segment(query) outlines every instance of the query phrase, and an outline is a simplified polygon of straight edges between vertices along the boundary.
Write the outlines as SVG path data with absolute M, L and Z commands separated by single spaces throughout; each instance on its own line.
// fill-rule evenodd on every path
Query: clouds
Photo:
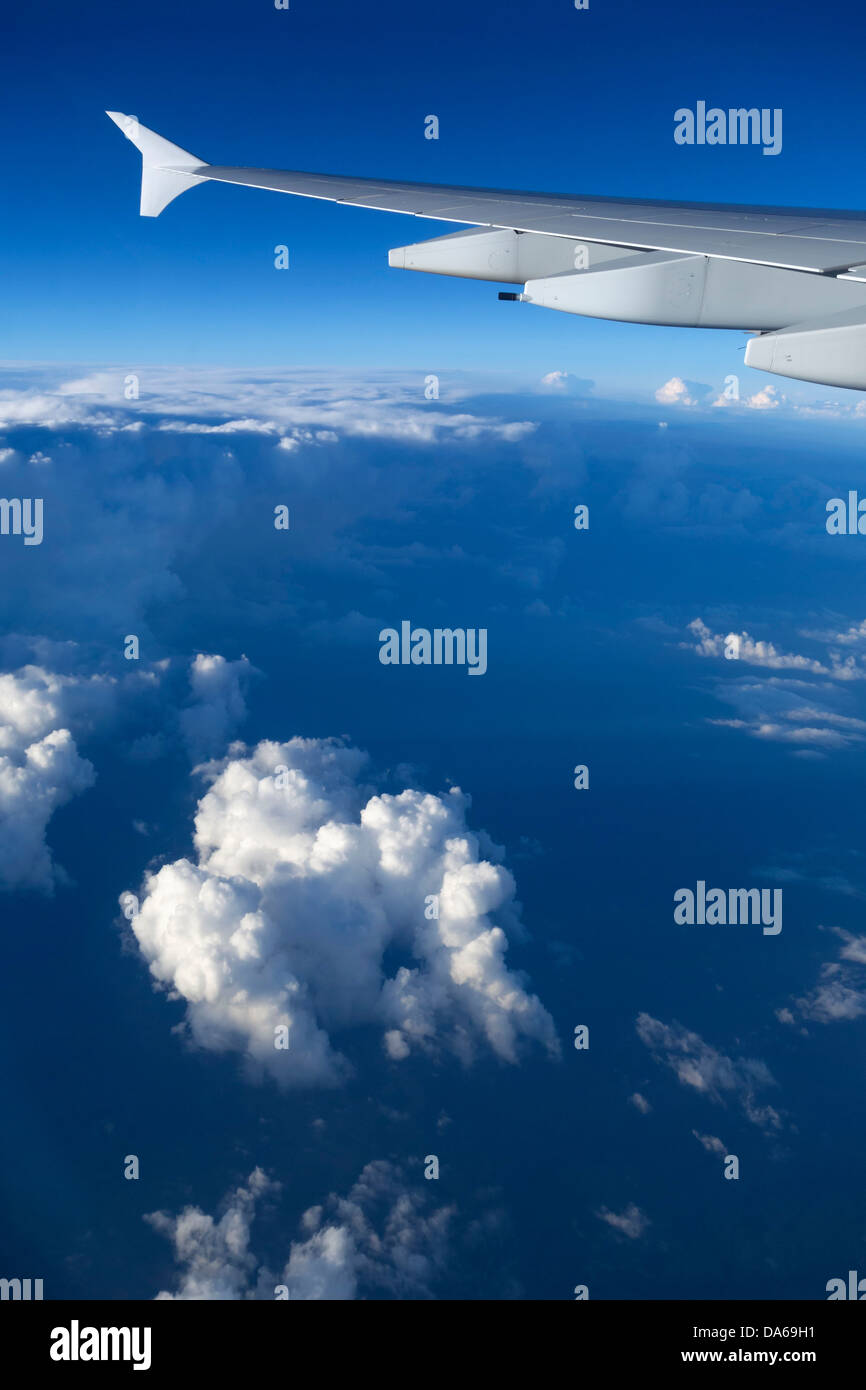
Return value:
M 670 405 L 695 406 L 706 396 L 710 388 L 691 382 L 687 383 L 682 378 L 674 376 L 655 391 L 655 399 L 661 404 Z
M 839 630 L 835 629 L 823 630 L 804 630 L 802 635 L 812 640 L 826 643 L 835 646 L 858 646 L 866 642 L 866 619 L 856 623 L 852 623 L 846 628 Z
M 224 762 L 210 766 L 211 787 L 198 804 L 195 835 L 198 863 L 178 859 L 146 877 L 132 931 L 156 981 L 186 1003 L 189 1034 L 203 1048 L 240 1051 L 255 1073 L 265 1072 L 283 1086 L 338 1085 L 351 1069 L 332 1043 L 330 1033 L 360 1024 L 378 1025 L 388 1057 L 399 1062 L 413 1052 L 448 1048 L 468 1064 L 483 1045 L 504 1061 L 516 1062 L 524 1042 L 533 1039 L 553 1054 L 559 1050 L 550 1016 L 506 963 L 506 928 L 518 926 L 513 879 L 505 868 L 481 855 L 492 851 L 466 825 L 467 798 L 455 788 L 444 798 L 409 789 L 398 795 L 374 795 L 360 781 L 365 755 L 333 740 L 294 739 L 285 744 L 262 742 L 250 753 L 238 747 Z M 275 1048 L 276 1029 L 288 1028 L 289 1048 Z M 384 973 L 385 952 L 400 962 L 389 976 Z
M 0 389 L 0 430 L 16 424 L 38 425 L 54 430 L 76 424 L 113 434 L 141 430 L 146 422 L 167 433 L 226 434 L 255 433 L 303 443 L 330 442 L 340 437 L 380 438 L 428 443 L 456 440 L 496 439 L 514 442 L 534 432 L 535 422 L 500 420 L 440 406 L 425 399 L 425 376 L 396 371 L 377 375 L 331 371 L 328 382 L 301 370 L 259 372 L 211 368 L 146 366 L 133 372 L 120 368 L 101 368 L 84 377 L 64 377 L 61 368 L 33 370 L 39 385 Z M 447 397 L 449 407 L 457 404 L 468 391 L 451 376 Z
M 65 724 L 91 727 L 105 717 L 113 707 L 114 697 L 112 682 L 101 676 L 82 677 L 68 674 L 56 674 L 37 664 L 27 664 L 14 673 L 0 674 L 0 750 L 10 751 Z
M 561 396 L 568 396 L 581 397 L 591 392 L 594 385 L 593 380 L 579 378 L 565 370 L 559 369 L 550 372 L 544 375 L 539 382 L 538 389 L 543 393 Z
M 0 884 L 7 889 L 31 888 L 50 892 L 61 871 L 53 862 L 45 840 L 46 826 L 55 810 L 91 785 L 96 777 L 91 764 L 79 756 L 68 729 L 57 729 L 12 754 L 0 754 Z
M 632 1240 L 640 1238 L 646 1231 L 650 1223 L 649 1219 L 634 1203 L 630 1203 L 620 1214 L 603 1207 L 596 1213 L 598 1217 L 616 1231 Z
M 788 413 L 828 419 L 849 418 L 856 419 L 866 414 L 862 402 L 848 402 L 842 399 L 823 400 L 792 398 L 772 382 L 766 382 L 750 393 L 745 387 L 751 374 L 743 379 L 744 387 L 741 395 L 740 378 L 737 374 L 729 374 L 725 379 L 724 389 L 720 392 L 708 384 L 685 380 L 678 376 L 671 377 L 655 391 L 655 398 L 660 404 L 685 408 L 694 411 L 710 408 L 740 411 L 770 412 L 781 408 Z
M 714 1153 L 723 1156 L 727 1154 L 727 1147 L 721 1139 L 716 1136 L 702 1134 L 696 1130 L 692 1130 L 692 1133 L 695 1138 L 707 1152 Z
M 229 662 L 222 656 L 199 653 L 195 657 L 190 668 L 190 682 L 193 699 L 189 706 L 179 714 L 181 732 L 193 763 L 221 754 L 228 744 L 230 736 L 246 717 L 245 691 L 252 676 L 257 673 L 245 656 L 234 662 Z
M 745 376 L 730 372 L 724 379 L 724 388 L 721 392 L 709 384 L 685 380 L 678 376 L 671 377 L 655 391 L 655 398 L 660 404 L 681 407 L 696 413 L 711 408 L 737 413 L 746 411 L 769 412 L 781 409 L 783 414 L 826 420 L 858 420 L 866 416 L 866 402 L 846 399 L 841 393 L 833 398 L 808 397 L 798 383 L 795 389 L 791 382 L 786 383 L 787 391 L 772 382 L 763 382 L 751 393 L 747 387 L 750 380 L 757 382 L 760 374 L 747 371 Z M 797 395 L 789 394 L 796 389 Z
M 29 665 L 14 673 L 0 674 L 0 885 L 5 889 L 33 889 L 49 893 L 64 874 L 53 861 L 45 839 L 47 824 L 56 809 L 91 786 L 96 777 L 92 765 L 80 756 L 68 724 L 85 723 L 111 699 L 110 687 L 98 678 L 87 681 L 52 674 L 39 666 Z
M 218 1220 L 191 1205 L 175 1217 L 161 1211 L 145 1217 L 152 1227 L 171 1241 L 180 1271 L 176 1292 L 160 1291 L 158 1300 L 224 1300 L 288 1298 L 294 1300 L 351 1300 L 363 1295 L 408 1299 L 432 1297 L 432 1286 L 447 1261 L 449 1235 L 456 1209 L 451 1204 L 429 1209 L 428 1194 L 412 1190 L 401 1171 L 392 1163 L 377 1161 L 367 1165 L 345 1198 L 333 1193 L 303 1214 L 297 1238 L 293 1240 L 281 1272 L 275 1273 L 253 1255 L 250 1248 L 251 1227 L 258 1203 L 278 1192 L 279 1186 L 258 1169 L 225 1199 Z
M 722 1104 L 729 1099 L 737 1103 L 751 1122 L 767 1132 L 781 1127 L 781 1116 L 773 1107 L 758 1103 L 757 1092 L 776 1084 L 766 1064 L 759 1060 L 745 1058 L 731 1059 L 708 1044 L 697 1034 L 686 1029 L 677 1022 L 667 1025 L 645 1013 L 641 1013 L 636 1020 L 637 1034 L 657 1061 L 672 1070 L 681 1084 L 703 1094 L 715 1103 Z
M 831 641 L 830 649 L 819 657 L 780 650 L 773 642 L 753 639 L 747 631 L 716 633 L 700 617 L 688 625 L 696 641 L 681 643 L 703 658 L 724 660 L 728 678 L 715 687 L 718 698 L 735 707 L 738 718 L 715 718 L 707 721 L 718 726 L 741 730 L 752 737 L 791 746 L 801 756 L 813 756 L 862 744 L 866 738 L 866 719 L 848 711 L 866 671 L 858 654 L 837 651 L 838 634 L 803 630 L 800 635 L 813 642 Z M 732 674 L 743 664 L 783 675 L 736 677 Z M 843 634 L 850 648 L 859 642 L 859 628 L 853 625 Z
M 779 393 L 779 389 L 774 384 L 767 384 L 754 394 L 746 398 L 745 403 L 747 407 L 759 410 L 768 410 L 777 409 L 785 397 Z
M 862 973 L 858 987 L 853 985 L 848 974 L 839 963 L 827 963 L 821 967 L 820 982 L 808 995 L 796 1001 L 802 1016 L 817 1022 L 826 1023 L 857 1019 L 866 1013 L 866 990 L 863 986 Z
M 144 1218 L 157 1232 L 171 1240 L 177 1262 L 182 1268 L 178 1291 L 174 1293 L 163 1291 L 156 1295 L 158 1300 L 236 1300 L 244 1296 L 256 1262 L 249 1249 L 251 1223 L 255 1214 L 256 1203 L 267 1194 L 276 1192 L 277 1186 L 257 1167 L 246 1182 L 228 1195 L 224 1202 L 221 1216 L 216 1220 L 197 1207 L 188 1206 L 176 1217 L 160 1212 L 151 1213 Z
M 693 647 L 697 654 L 706 657 L 724 657 L 760 667 L 777 670 L 788 670 L 826 676 L 839 680 L 860 680 L 866 673 L 857 663 L 854 655 L 841 659 L 831 653 L 829 664 L 802 654 L 780 652 L 772 642 L 753 639 L 748 632 L 722 634 L 712 632 L 702 619 L 696 618 L 688 626 L 698 640 Z
M 365 377 L 333 374 L 326 381 L 303 372 L 252 373 L 146 367 L 134 372 L 107 368 L 82 377 L 80 369 L 38 368 L 22 390 L 20 373 L 0 372 L 0 456 L 6 496 L 43 499 L 44 539 L 38 547 L 0 546 L 0 621 L 8 630 L 116 647 L 128 633 L 139 635 L 143 655 L 158 659 L 189 644 L 178 632 L 185 622 L 198 634 L 221 618 L 217 642 L 234 623 L 236 644 L 246 643 L 251 629 L 278 623 L 307 638 L 315 626 L 359 606 L 359 580 L 371 583 L 393 563 L 401 572 L 412 558 L 388 522 L 410 529 L 415 516 L 433 508 L 460 532 L 459 515 L 481 480 L 491 488 L 491 449 L 517 455 L 537 427 L 533 419 L 515 419 L 512 401 L 472 408 L 461 401 L 468 388 L 451 378 L 440 399 L 425 400 L 423 377 L 403 372 Z M 430 529 L 435 541 L 413 553 L 416 566 L 433 565 L 437 557 L 437 524 Z M 274 508 L 281 504 L 291 507 L 292 533 L 274 531 Z M 489 568 L 491 560 L 470 547 L 463 560 L 468 569 Z M 134 379 L 137 397 L 126 399 L 127 381 Z M 519 561 L 523 540 L 517 538 L 512 552 Z
M 243 690 L 255 671 L 245 657 L 232 663 L 217 655 L 198 654 L 189 668 L 164 662 L 153 669 L 130 661 L 117 676 L 101 671 L 85 674 L 93 655 L 70 644 L 9 639 L 3 644 L 8 653 L 30 651 L 68 669 L 51 671 L 46 664 L 32 662 L 0 675 L 0 888 L 49 892 L 67 876 L 53 861 L 45 836 L 54 811 L 93 785 L 97 774 L 92 762 L 80 755 L 78 744 L 85 739 L 102 745 L 109 736 L 120 736 L 126 756 L 135 759 L 160 755 L 183 741 L 193 761 L 224 752 L 234 728 L 246 715 Z M 178 709 L 188 674 L 193 696 L 185 709 Z
M 752 395 L 740 397 L 737 386 L 735 394 L 731 388 L 737 377 L 726 377 L 726 390 L 719 395 L 715 395 L 712 387 L 706 384 L 690 381 L 674 376 L 655 391 L 655 399 L 659 404 L 693 408 L 709 406 L 720 408 L 741 406 L 757 410 L 768 410 L 776 408 L 787 399 L 774 384 L 767 384 Z
M 819 704 L 813 695 L 809 703 L 804 703 L 803 687 L 794 681 L 756 682 L 745 680 L 717 687 L 717 696 L 738 708 L 742 717 L 730 719 L 713 718 L 707 721 L 713 725 L 740 730 L 755 738 L 789 745 L 796 749 L 813 752 L 838 750 L 861 744 L 866 736 L 866 721 L 857 717 L 843 714 L 832 708 L 829 702 L 835 692 L 824 696 L 824 702 Z
M 866 1015 L 866 935 L 857 936 L 840 928 L 831 928 L 832 932 L 844 943 L 839 952 L 839 960 L 825 963 L 820 968 L 818 983 L 802 997 L 791 1002 L 801 1018 L 823 1024 L 855 1020 Z M 781 1022 L 794 1023 L 795 1016 L 790 1009 L 782 1009 L 776 1012 Z
M 345 1199 L 331 1195 L 324 1205 L 305 1212 L 301 1225 L 310 1233 L 305 1239 L 294 1242 L 280 1280 L 288 1289 L 290 1299 L 355 1299 L 360 1288 L 395 1299 L 431 1297 L 435 1278 L 446 1262 L 450 1230 L 456 1210 L 453 1204 L 441 1206 L 427 1214 L 425 1196 L 409 1188 L 396 1166 L 380 1161 L 367 1165 Z
M 767 384 L 751 395 L 739 396 L 728 389 L 712 401 L 712 407 L 717 408 L 730 408 L 743 407 L 755 410 L 764 411 L 777 409 L 781 405 L 787 404 L 787 398 L 774 384 Z M 795 405 L 794 409 L 800 408 Z

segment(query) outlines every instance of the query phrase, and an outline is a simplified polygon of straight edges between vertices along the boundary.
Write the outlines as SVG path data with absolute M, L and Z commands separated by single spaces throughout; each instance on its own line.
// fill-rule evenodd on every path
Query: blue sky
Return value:
M 567 7 L 306 7 L 204 6 L 21 11 L 10 18 L 0 93 L 9 127 L 0 365 L 0 472 L 4 496 L 44 499 L 43 543 L 0 536 L 0 866 L 6 959 L 0 977 L 3 1113 L 13 1138 L 0 1175 L 0 1275 L 45 1279 L 45 1298 L 265 1298 L 284 1282 L 294 1298 L 568 1299 L 585 1283 L 592 1298 L 823 1298 L 828 1280 L 862 1264 L 866 969 L 863 767 L 866 721 L 862 538 L 827 535 L 826 503 L 861 484 L 865 416 L 858 393 L 784 383 L 741 369 L 742 334 L 636 328 L 498 303 L 495 286 L 388 270 L 387 248 L 444 231 L 441 225 L 225 186 L 192 190 L 154 222 L 137 216 L 139 158 L 102 111 L 124 110 L 206 160 L 565 192 L 856 208 L 861 94 L 852 9 L 806 7 Z M 676 147 L 672 112 L 697 100 L 784 108 L 784 152 Z M 695 883 L 783 889 L 784 930 L 677 926 L 672 894 Z M 487 629 L 489 670 L 382 665 L 378 633 L 402 622 Z M 269 1046 L 272 1023 L 293 1018 L 285 1060 Z M 445 907 L 434 923 L 422 911 L 433 884 Z M 273 270 L 274 244 L 289 244 L 292 269 Z M 441 140 L 422 139 L 426 114 L 440 115 Z M 425 374 L 440 374 L 441 399 L 424 400 Z M 740 1158 L 740 1180 L 723 1180 L 724 1155 Z M 728 373 L 740 374 L 740 400 L 721 395 Z M 575 765 L 589 765 L 590 791 L 574 790 Z M 590 1027 L 589 1051 L 571 1045 L 578 1024 Z M 575 505 L 589 506 L 589 530 L 573 528 Z

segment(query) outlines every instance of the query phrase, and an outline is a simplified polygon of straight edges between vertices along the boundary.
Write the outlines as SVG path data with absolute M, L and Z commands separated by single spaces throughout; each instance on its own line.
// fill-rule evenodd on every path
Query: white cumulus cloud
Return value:
M 655 399 L 662 404 L 674 404 L 686 406 L 694 406 L 698 404 L 698 399 L 692 392 L 692 386 L 681 378 L 674 376 L 655 391 Z
M 156 982 L 187 1005 L 186 1021 L 194 1042 L 211 1049 L 240 1051 L 256 1073 L 266 1072 L 284 1086 L 337 1085 L 349 1074 L 348 1062 L 332 1045 L 331 1033 L 360 1023 L 379 1026 L 390 1059 L 445 1046 L 469 1063 L 483 1042 L 502 1060 L 516 1062 L 522 1041 L 534 1038 L 553 1054 L 559 1050 L 550 1015 L 505 963 L 508 927 L 519 927 L 511 873 L 484 855 L 493 851 L 465 825 L 468 800 L 457 788 L 442 797 L 410 789 L 398 795 L 374 795 L 359 782 L 366 756 L 336 741 L 294 739 L 284 744 L 261 742 L 251 753 L 235 744 L 228 758 L 207 768 L 212 784 L 197 806 L 195 837 L 197 863 L 182 858 L 147 875 L 131 927 Z M 385 952 L 399 963 L 385 975 Z
M 108 706 L 113 697 L 110 684 L 98 677 L 88 680 L 56 675 L 36 665 L 26 665 L 16 672 L 0 675 L 0 886 L 7 889 L 34 889 L 49 893 L 64 874 L 54 863 L 46 841 L 46 828 L 55 810 L 92 785 L 96 777 L 92 765 L 79 755 L 70 724 L 87 724 Z

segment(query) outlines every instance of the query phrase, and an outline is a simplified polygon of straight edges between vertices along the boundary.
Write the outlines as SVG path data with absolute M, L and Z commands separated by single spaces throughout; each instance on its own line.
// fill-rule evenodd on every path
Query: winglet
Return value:
M 156 217 L 176 197 L 196 184 L 207 180 L 206 168 L 210 167 L 197 157 L 165 139 L 140 124 L 137 117 L 107 110 L 109 117 L 142 154 L 142 176 L 140 212 L 142 216 Z

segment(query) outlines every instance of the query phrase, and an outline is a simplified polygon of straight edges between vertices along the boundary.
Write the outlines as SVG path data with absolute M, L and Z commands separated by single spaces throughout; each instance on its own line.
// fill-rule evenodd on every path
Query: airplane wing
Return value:
M 536 233 L 634 249 L 700 254 L 822 274 L 837 274 L 866 263 L 866 214 L 772 209 L 582 197 L 379 180 L 300 172 L 208 165 L 139 125 L 135 117 L 106 112 L 142 152 L 146 172 L 175 175 L 161 184 L 174 197 L 195 182 L 213 181 L 252 187 L 447 222 Z M 166 198 L 160 206 L 142 207 L 142 214 L 156 216 L 171 198 Z
M 808 356 L 811 371 L 837 330 L 832 318 L 847 311 L 850 316 L 838 325 L 843 354 L 856 348 L 856 364 L 843 381 L 815 374 L 807 379 L 866 388 L 866 213 L 679 203 L 483 189 L 208 164 L 119 112 L 106 112 L 142 153 L 141 214 L 155 217 L 184 190 L 207 181 L 247 186 L 478 228 L 391 251 L 390 263 L 404 268 L 526 285 L 524 295 L 501 295 L 568 312 L 635 322 L 710 327 L 738 327 L 761 334 L 795 324 L 800 334 L 813 318 L 821 323 L 820 348 Z M 746 359 L 785 376 L 786 354 L 779 349 Z

